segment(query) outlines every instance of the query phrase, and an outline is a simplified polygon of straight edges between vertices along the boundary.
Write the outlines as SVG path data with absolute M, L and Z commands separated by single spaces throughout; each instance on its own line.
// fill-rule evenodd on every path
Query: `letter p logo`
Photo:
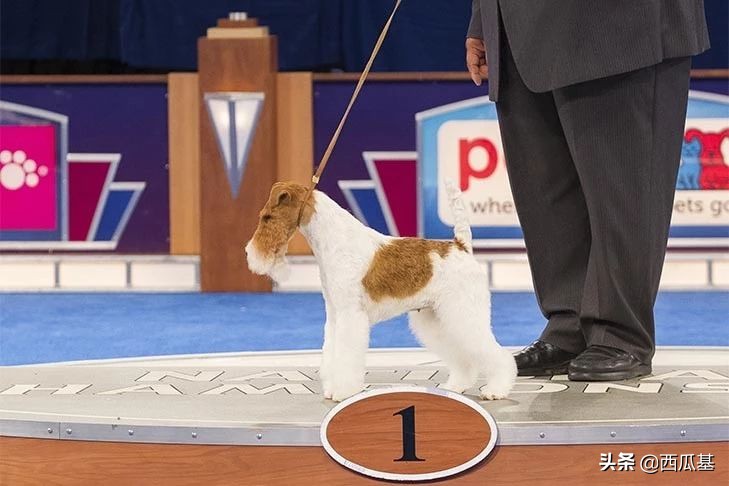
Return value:
M 496 148 L 490 140 L 483 138 L 477 138 L 473 139 L 459 139 L 459 160 L 460 188 L 462 192 L 468 189 L 471 177 L 481 179 L 489 178 L 494 172 L 497 166 L 498 156 Z M 485 150 L 486 160 L 486 165 L 481 169 L 474 168 L 472 164 L 472 152 L 477 149 Z

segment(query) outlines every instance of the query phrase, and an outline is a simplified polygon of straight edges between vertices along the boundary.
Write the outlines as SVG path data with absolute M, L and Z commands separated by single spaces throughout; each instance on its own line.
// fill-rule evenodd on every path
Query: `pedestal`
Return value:
M 201 155 L 200 184 L 201 229 L 200 234 L 200 270 L 201 291 L 271 291 L 271 283 L 269 279 L 253 275 L 247 268 L 243 247 L 257 226 L 258 212 L 267 199 L 270 188 L 276 177 L 276 91 L 277 53 L 275 37 L 266 35 L 259 37 L 221 38 L 201 38 L 198 43 L 199 84 L 201 100 L 200 127 L 200 151 Z M 252 129 L 249 150 L 243 161 L 233 156 L 227 161 L 217 139 L 216 130 L 204 101 L 205 95 L 219 92 L 260 93 L 263 98 L 260 114 Z M 237 165 L 239 184 L 236 195 L 236 180 L 230 180 L 231 165 Z M 220 143 L 228 143 L 224 136 Z M 246 29 L 228 29 L 238 31 Z

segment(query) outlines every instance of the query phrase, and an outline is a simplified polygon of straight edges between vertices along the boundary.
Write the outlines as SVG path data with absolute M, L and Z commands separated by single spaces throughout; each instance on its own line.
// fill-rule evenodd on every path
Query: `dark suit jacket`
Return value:
M 483 39 L 486 45 L 489 70 L 489 93 L 492 100 L 498 99 L 500 43 L 501 38 L 499 15 L 519 72 L 528 88 L 535 92 L 544 92 L 569 85 L 622 73 L 653 65 L 669 58 L 696 55 L 710 47 L 702 0 L 473 0 L 472 16 L 467 36 Z

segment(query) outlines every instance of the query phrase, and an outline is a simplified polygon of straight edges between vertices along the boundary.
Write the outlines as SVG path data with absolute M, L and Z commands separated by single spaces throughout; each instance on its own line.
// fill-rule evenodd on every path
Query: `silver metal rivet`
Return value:
M 259 432 L 256 436 L 258 440 L 261 440 L 262 438 L 262 434 L 260 433 Z
M 47 431 L 50 435 L 51 434 L 53 433 L 53 429 L 52 428 L 48 428 Z
M 616 433 L 615 431 L 611 431 L 610 434 L 610 435 L 612 438 L 616 437 Z
M 197 438 L 197 432 L 192 432 L 191 436 L 193 437 L 191 438 Z
M 681 436 L 684 437 L 685 437 L 687 433 L 686 430 L 681 430 L 680 433 Z
M 544 432 L 540 432 L 539 435 L 539 437 L 543 439 L 544 437 L 545 439 L 546 434 Z
M 130 436 L 134 435 L 134 432 L 131 428 L 130 430 L 129 428 L 128 433 Z
M 71 428 L 67 428 L 66 431 L 66 433 L 70 435 L 71 433 L 72 435 L 72 430 Z

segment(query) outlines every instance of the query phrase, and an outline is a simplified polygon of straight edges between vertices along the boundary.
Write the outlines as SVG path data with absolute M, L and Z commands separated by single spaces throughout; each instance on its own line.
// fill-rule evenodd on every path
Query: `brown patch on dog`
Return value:
M 302 204 L 307 194 L 307 187 L 293 182 L 277 182 L 272 187 L 268 201 L 259 214 L 259 223 L 252 238 L 253 244 L 259 252 L 269 257 L 275 256 L 289 241 L 293 236 L 297 228 L 297 221 L 301 212 L 301 224 L 308 224 L 315 212 L 314 205 L 314 194 L 310 195 L 302 210 Z
M 379 301 L 386 297 L 401 298 L 413 295 L 426 286 L 433 274 L 433 267 L 430 253 L 436 252 L 443 259 L 453 247 L 461 248 L 464 244 L 457 242 L 451 242 L 427 240 L 415 238 L 403 238 L 395 240 L 379 249 L 375 254 L 368 270 L 362 281 L 365 291 L 375 301 Z

